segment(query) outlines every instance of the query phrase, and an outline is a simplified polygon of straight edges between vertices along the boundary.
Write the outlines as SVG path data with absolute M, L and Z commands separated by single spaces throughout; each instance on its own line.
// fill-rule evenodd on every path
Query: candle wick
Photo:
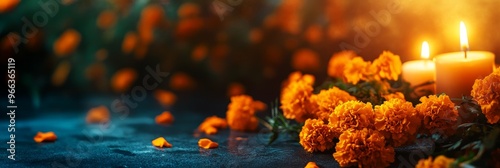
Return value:
M 464 54 L 465 59 L 467 59 L 467 53 L 468 47 L 464 46 L 463 48 Z

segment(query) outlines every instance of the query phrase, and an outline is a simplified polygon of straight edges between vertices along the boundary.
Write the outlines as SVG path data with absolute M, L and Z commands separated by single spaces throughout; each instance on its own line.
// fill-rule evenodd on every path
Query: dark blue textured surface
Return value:
M 260 133 L 246 133 L 224 130 L 213 136 L 198 135 L 193 132 L 205 117 L 199 114 L 187 112 L 183 113 L 174 113 L 176 118 L 174 124 L 167 126 L 161 126 L 154 123 L 154 112 L 148 112 L 143 115 L 129 116 L 123 119 L 115 115 L 108 126 L 100 125 L 87 125 L 84 120 L 85 114 L 68 113 L 45 115 L 30 119 L 19 119 L 16 123 L 16 161 L 7 160 L 6 142 L 8 136 L 5 131 L 1 131 L 3 157 L 0 161 L 1 167 L 97 167 L 304 167 L 308 161 L 314 161 L 322 167 L 339 167 L 332 156 L 333 151 L 312 154 L 304 151 L 300 144 L 286 137 L 282 137 L 271 145 L 266 145 L 268 134 Z M 396 162 L 393 166 L 408 166 L 415 163 L 429 147 L 419 148 L 413 146 L 397 149 Z M 54 131 L 58 137 L 57 142 L 37 144 L 33 140 L 33 136 L 39 131 Z M 219 143 L 219 147 L 215 149 L 200 149 L 197 145 L 198 138 L 207 137 Z M 160 149 L 152 146 L 150 141 L 160 136 L 164 137 L 174 146 L 171 148 Z M 0 125 L 8 125 L 6 121 L 2 121 Z M 418 152 L 408 153 L 413 150 Z M 401 160 L 407 160 L 401 164 Z

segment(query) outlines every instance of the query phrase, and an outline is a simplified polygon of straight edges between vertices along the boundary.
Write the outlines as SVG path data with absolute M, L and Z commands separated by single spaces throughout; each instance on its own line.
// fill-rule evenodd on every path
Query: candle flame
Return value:
M 421 56 L 421 57 L 425 59 L 429 59 L 430 54 L 429 45 L 427 41 L 425 41 L 422 43 Z
M 469 46 L 468 41 L 467 33 L 465 25 L 463 21 L 461 21 L 460 24 L 460 41 L 461 49 L 465 51 L 468 50 Z

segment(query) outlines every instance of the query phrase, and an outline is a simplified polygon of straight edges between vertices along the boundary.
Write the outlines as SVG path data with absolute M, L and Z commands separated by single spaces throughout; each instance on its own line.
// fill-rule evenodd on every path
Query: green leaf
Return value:
M 469 127 L 476 124 L 477 123 L 462 123 L 464 124 L 460 124 L 458 127 L 458 128 L 462 128 Z
M 269 146 L 271 144 L 278 138 L 279 134 L 280 133 L 276 132 L 273 131 L 271 136 L 270 137 L 268 144 Z
M 479 139 L 478 141 L 475 141 L 465 145 L 460 149 L 463 150 L 470 148 L 473 149 L 479 149 L 479 148 L 482 143 Z
M 461 139 L 458 141 L 453 145 L 448 148 L 448 150 L 454 150 L 458 148 L 458 146 L 459 148 L 462 142 L 462 139 Z

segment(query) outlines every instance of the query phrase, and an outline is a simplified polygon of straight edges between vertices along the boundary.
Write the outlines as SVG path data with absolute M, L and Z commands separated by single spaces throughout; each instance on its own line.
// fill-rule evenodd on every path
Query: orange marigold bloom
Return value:
M 57 137 L 55 133 L 53 132 L 38 132 L 34 138 L 34 141 L 38 143 L 45 142 L 52 142 L 56 141 Z
M 415 106 L 415 108 L 422 117 L 423 123 L 422 122 L 423 133 L 441 133 L 444 135 L 451 135 L 454 133 L 457 122 L 458 115 L 458 111 L 455 107 L 455 104 L 450 100 L 449 96 L 445 95 L 441 95 L 438 97 L 435 95 L 431 95 L 428 97 L 421 97 L 420 100 L 421 103 Z
M 102 29 L 106 29 L 110 28 L 115 25 L 116 22 L 118 17 L 114 12 L 109 10 L 104 10 L 106 11 L 101 12 L 98 17 L 97 20 L 97 26 Z
M 153 93 L 156 100 L 163 106 L 171 106 L 176 102 L 177 98 L 177 97 L 173 92 L 165 90 L 159 89 L 155 91 Z
M 335 138 L 335 132 L 326 124 L 321 120 L 315 119 L 307 119 L 299 135 L 300 140 L 299 142 L 307 152 L 321 151 L 322 152 L 326 150 L 332 149 L 335 145 L 333 141 Z
M 370 62 L 365 62 L 362 57 L 357 56 L 357 57 L 352 58 L 351 60 L 347 62 L 344 68 L 343 75 L 344 81 L 345 81 L 352 84 L 356 84 L 361 80 L 367 80 L 370 73 Z
M 500 71 L 496 69 L 496 71 L 482 79 L 476 79 L 471 94 L 475 101 L 476 100 L 481 107 L 482 112 L 486 117 L 489 124 L 495 124 L 499 122 L 500 118 L 500 85 L 498 85 L 500 82 Z
M 312 50 L 310 49 L 304 48 L 298 50 L 293 54 L 291 62 L 291 66 L 296 70 L 304 71 L 309 72 L 317 72 L 319 69 L 321 64 L 320 63 L 320 59 L 318 54 Z
M 398 76 L 401 74 L 402 64 L 399 56 L 392 53 L 388 51 L 384 51 L 378 58 L 373 61 L 370 68 L 376 73 L 375 76 L 376 79 L 383 79 L 394 80 L 394 81 L 398 80 Z
M 260 101 L 254 101 L 253 100 L 252 105 L 255 110 L 255 111 L 259 112 L 264 111 L 267 109 L 267 106 L 264 102 Z
M 312 95 L 311 98 L 311 102 L 317 104 L 317 108 L 315 111 L 316 118 L 326 121 L 328 120 L 330 114 L 334 111 L 337 106 L 341 104 L 350 100 L 355 100 L 357 99 L 353 96 L 352 96 L 347 92 L 336 87 L 333 87 L 327 90 L 321 90 L 319 94 Z
M 232 130 L 245 131 L 255 131 L 258 125 L 258 121 L 256 117 L 254 116 L 255 110 L 253 103 L 254 102 L 251 96 L 245 95 L 241 95 L 239 96 L 235 96 L 231 97 L 231 102 L 228 106 L 228 110 L 226 114 L 227 121 L 229 126 Z
M 153 140 L 152 141 L 152 145 L 156 147 L 162 148 L 166 147 L 164 148 L 170 148 L 172 147 L 172 143 L 171 145 L 164 137 L 159 137 Z
M 401 99 L 390 99 L 389 101 L 385 101 L 382 105 L 375 106 L 375 128 L 382 133 L 390 144 L 395 147 L 410 143 L 416 138 L 417 131 L 421 124 L 421 120 L 418 113 L 414 108 L 411 102 L 406 101 Z
M 456 160 L 452 158 L 447 158 L 446 156 L 440 155 L 434 159 L 434 160 L 430 155 L 428 159 L 423 159 L 419 160 L 419 161 L 415 167 L 416 168 L 444 168 L 451 167 L 451 164 Z
M 329 119 L 329 124 L 337 134 L 341 134 L 341 133 L 350 129 L 355 129 L 360 130 L 366 128 L 372 128 L 373 126 L 372 124 L 374 120 L 374 112 L 371 103 L 364 103 L 360 101 L 348 101 L 341 104 L 336 107 L 334 111 L 330 114 Z
M 138 43 L 138 35 L 134 32 L 130 32 L 126 33 L 123 39 L 122 46 L 122 52 L 126 54 L 128 54 L 132 52 L 136 47 Z
M 333 156 L 340 165 L 340 166 L 345 167 L 355 166 L 362 167 L 387 167 L 390 163 L 394 162 L 394 154 L 395 156 L 394 148 L 390 146 L 386 146 L 386 142 L 384 136 L 378 131 L 364 128 L 366 129 L 358 130 L 351 129 L 342 133 L 339 138 L 339 141 L 335 147 L 336 151 Z
M 344 68 L 347 63 L 352 59 L 358 55 L 353 51 L 349 50 L 345 51 L 343 51 L 336 53 L 331 57 L 329 61 L 328 66 L 327 72 L 330 77 L 338 78 L 342 78 L 344 75 Z
M 77 49 L 78 45 L 79 45 L 81 40 L 81 36 L 79 32 L 73 29 L 68 29 L 70 30 L 67 30 L 63 33 L 61 35 L 54 43 L 53 47 L 54 53 L 58 56 L 65 56 L 70 54 Z
M 285 83 L 285 85 L 281 93 L 281 107 L 280 107 L 283 111 L 284 116 L 288 119 L 294 119 L 299 122 L 304 122 L 305 120 L 314 116 L 312 112 L 313 106 L 310 100 L 313 90 L 312 83 L 314 83 L 314 77 L 310 75 L 305 75 L 303 76 L 299 73 L 292 73 L 289 78 Z
M 212 117 L 207 117 L 200 125 L 198 128 L 198 131 L 203 132 L 208 135 L 212 135 L 217 133 L 218 131 L 218 129 L 222 129 L 227 128 L 227 123 L 225 119 L 224 118 L 220 118 L 216 116 L 210 116 Z
M 136 79 L 138 74 L 137 73 L 134 69 L 130 68 L 124 68 L 119 70 L 112 76 L 111 80 L 111 84 L 112 88 L 115 92 L 123 92 L 127 91 Z
M 305 81 L 305 83 L 309 85 L 313 85 L 315 80 L 315 78 L 313 75 L 307 74 L 303 74 L 299 71 L 295 71 L 295 72 L 290 73 L 287 79 L 288 80 L 283 81 L 282 88 L 282 90 L 288 87 L 288 85 L 294 82 L 301 81 Z
M 406 100 L 404 94 L 400 92 L 396 92 L 394 93 L 393 93 L 381 96 L 386 100 L 397 99 Z
M 0 13 L 4 13 L 12 10 L 18 5 L 21 0 L 4 0 L 0 2 Z
M 179 72 L 175 73 L 171 76 L 169 85 L 173 90 L 182 91 L 186 91 L 193 90 L 195 87 L 196 89 L 196 81 L 191 76 L 186 73 L 182 72 Z
M 164 111 L 164 112 L 155 117 L 155 121 L 156 123 L 161 125 L 164 124 L 172 124 L 174 120 L 174 116 L 168 111 Z
M 105 123 L 109 121 L 110 119 L 110 114 L 108 108 L 105 106 L 101 105 L 101 106 L 96 107 L 89 110 L 87 115 L 86 118 L 86 122 L 89 123 Z
M 314 162 L 308 162 L 306 166 L 303 168 L 319 168 L 319 166 Z
M 218 147 L 218 143 L 214 142 L 209 139 L 205 138 L 203 138 L 198 141 L 198 146 L 205 149 L 211 149 L 216 148 Z

